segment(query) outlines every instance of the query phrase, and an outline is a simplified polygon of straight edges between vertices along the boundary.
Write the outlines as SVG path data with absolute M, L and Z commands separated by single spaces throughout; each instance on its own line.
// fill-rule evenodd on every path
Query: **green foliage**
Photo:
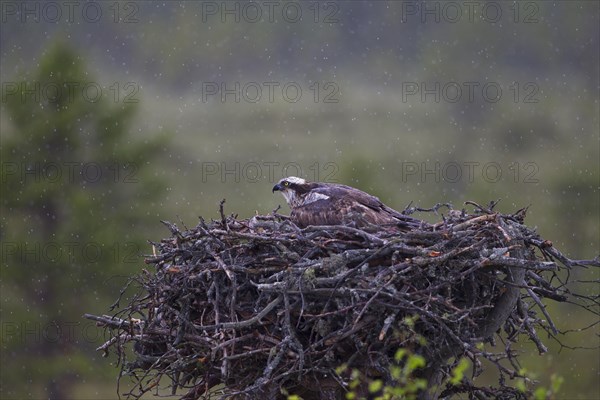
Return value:
M 551 377 L 551 386 L 550 388 L 551 392 L 555 394 L 559 392 L 560 389 L 564 382 L 564 378 L 563 377 L 556 374 L 552 374 Z
M 558 399 L 557 395 L 564 381 L 563 377 L 553 373 L 550 377 L 550 388 L 543 386 L 532 387 L 536 382 L 537 374 L 531 372 L 524 368 L 519 371 L 520 377 L 516 379 L 515 387 L 523 393 L 527 393 L 528 396 L 536 400 L 545 400 Z
M 450 379 L 450 383 L 453 385 L 458 385 L 462 380 L 464 376 L 464 374 L 467 369 L 469 365 L 467 359 L 463 357 L 453 369 L 452 371 L 452 375 Z
M 58 389 L 50 389 L 46 397 L 62 397 L 58 391 L 67 378 L 56 374 L 56 370 L 69 371 L 73 374 L 92 369 L 91 354 L 99 338 L 81 318 L 82 313 L 97 308 L 101 312 L 113 301 L 124 281 L 110 281 L 115 274 L 125 275 L 138 268 L 144 240 L 148 238 L 147 225 L 153 202 L 163 186 L 148 167 L 165 142 L 163 138 L 134 139 L 129 129 L 136 110 L 136 104 L 112 104 L 109 98 L 104 96 L 92 101 L 79 90 L 69 90 L 94 82 L 81 58 L 64 43 L 57 43 L 46 52 L 35 72 L 16 79 L 20 93 L 9 95 L 3 92 L 4 113 L 9 118 L 9 131 L 4 133 L 0 155 L 2 159 L 1 235 L 2 239 L 2 292 L 9 295 L 3 303 L 3 343 L 10 352 L 20 356 L 23 361 L 19 369 L 2 368 L 2 385 L 18 382 L 16 375 L 26 371 L 27 381 L 39 382 L 52 377 Z M 38 91 L 47 90 L 46 95 L 27 94 L 27 90 Z
M 389 367 L 392 384 L 385 385 L 383 380 L 370 378 L 356 369 L 349 370 L 346 364 L 339 367 L 335 372 L 343 379 L 348 379 L 349 373 L 348 388 L 344 398 L 350 400 L 364 398 L 363 389 L 365 386 L 369 394 L 376 400 L 404 400 L 417 399 L 420 392 L 428 387 L 425 379 L 417 378 L 416 373 L 426 366 L 426 361 L 422 356 L 412 353 L 409 349 L 402 348 L 397 350 L 395 357 L 397 363 Z M 565 379 L 555 374 L 550 377 L 550 389 L 543 386 L 534 386 L 536 375 L 522 368 L 519 372 L 520 376 L 515 379 L 514 387 L 531 398 L 538 400 L 556 399 L 560 388 Z M 463 357 L 456 362 L 448 382 L 452 385 L 460 385 L 470 365 L 469 361 Z
M 359 399 L 360 387 L 366 387 L 368 392 L 378 400 L 415 399 L 420 391 L 426 388 L 426 380 L 416 377 L 414 373 L 426 366 L 425 359 L 421 356 L 413 353 L 406 349 L 398 349 L 395 355 L 395 359 L 397 364 L 390 366 L 390 374 L 393 380 L 392 384 L 387 385 L 380 379 L 369 378 L 356 369 L 352 369 L 349 373 L 350 377 L 348 386 L 349 390 L 345 395 L 347 400 Z M 341 377 L 348 373 L 348 369 L 347 365 L 343 365 L 335 371 Z

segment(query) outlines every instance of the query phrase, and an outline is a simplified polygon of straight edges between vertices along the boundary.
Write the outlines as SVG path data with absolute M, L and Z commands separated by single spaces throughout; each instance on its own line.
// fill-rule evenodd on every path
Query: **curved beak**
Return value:
M 282 186 L 280 184 L 276 184 L 272 189 L 272 193 L 274 193 L 276 191 L 280 191 L 282 190 Z

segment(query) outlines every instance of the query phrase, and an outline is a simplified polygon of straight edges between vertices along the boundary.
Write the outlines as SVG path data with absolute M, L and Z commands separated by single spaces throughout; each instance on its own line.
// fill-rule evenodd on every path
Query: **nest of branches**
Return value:
M 155 268 L 131 279 L 140 287 L 129 303 L 110 316 L 85 315 L 107 328 L 110 338 L 99 350 L 115 349 L 122 367 L 122 375 L 131 375 L 136 383 L 127 395 L 136 398 L 153 389 L 169 385 L 185 399 L 226 397 L 263 399 L 284 398 L 285 393 L 298 394 L 305 399 L 340 399 L 347 390 L 361 391 L 361 385 L 351 385 L 356 370 L 364 380 L 379 379 L 389 385 L 399 385 L 389 370 L 403 361 L 394 357 L 399 348 L 424 358 L 427 366 L 414 372 L 413 379 L 422 379 L 428 386 L 417 395 L 423 398 L 436 398 L 462 392 L 477 397 L 513 398 L 526 396 L 509 385 L 506 378 L 520 377 L 517 354 L 510 346 L 522 336 L 533 341 L 540 353 L 548 351 L 536 332 L 545 330 L 552 336 L 559 332 L 542 302 L 544 298 L 562 302 L 573 298 L 563 271 L 600 265 L 598 261 L 570 260 L 523 223 L 526 209 L 509 216 L 472 203 L 474 212 L 451 210 L 437 224 L 424 223 L 402 234 L 379 228 L 361 230 L 345 226 L 310 226 L 302 230 L 278 213 L 245 219 L 224 215 L 221 205 L 221 220 L 203 221 L 190 230 L 165 222 L 172 236 L 152 245 L 156 251 L 144 261 Z M 481 372 L 484 359 L 499 371 L 499 385 L 478 388 L 471 378 Z M 474 374 L 450 385 L 447 380 L 461 356 L 471 360 Z M 597 316 L 598 297 L 576 296 L 579 304 Z M 499 339 L 503 341 L 502 351 L 491 351 L 480 343 L 494 343 Z

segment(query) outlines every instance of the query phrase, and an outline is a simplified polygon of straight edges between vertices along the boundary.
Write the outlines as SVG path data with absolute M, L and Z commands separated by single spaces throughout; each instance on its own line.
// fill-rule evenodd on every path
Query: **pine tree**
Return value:
M 65 398 L 70 381 L 79 381 L 84 368 L 95 368 L 90 355 L 99 339 L 88 334 L 92 331 L 81 318 L 82 313 L 117 296 L 124 280 L 115 278 L 139 269 L 140 254 L 149 252 L 144 246 L 149 222 L 156 223 L 148 216 L 164 184 L 153 173 L 151 164 L 166 143 L 165 137 L 137 138 L 130 130 L 137 105 L 115 97 L 111 90 L 94 81 L 81 58 L 63 42 L 57 44 L 44 55 L 34 73 L 3 85 L 3 117 L 8 119 L 8 132 L 3 132 L 0 154 L 2 159 L 1 229 L 2 251 L 1 282 L 2 300 L 3 351 L 20 362 L 12 368 L 2 367 L 3 388 L 0 397 L 26 397 L 24 393 L 15 392 L 10 382 L 47 382 L 43 396 L 52 399 Z M 72 371 L 68 374 L 57 375 L 57 371 Z

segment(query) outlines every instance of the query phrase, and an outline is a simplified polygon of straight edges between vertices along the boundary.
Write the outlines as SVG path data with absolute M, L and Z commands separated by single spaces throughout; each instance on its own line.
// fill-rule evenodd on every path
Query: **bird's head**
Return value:
M 292 207 L 297 206 L 301 199 L 301 197 L 307 190 L 306 186 L 308 182 L 305 179 L 292 176 L 281 179 L 272 189 L 272 192 L 279 191 L 281 192 L 289 206 Z

